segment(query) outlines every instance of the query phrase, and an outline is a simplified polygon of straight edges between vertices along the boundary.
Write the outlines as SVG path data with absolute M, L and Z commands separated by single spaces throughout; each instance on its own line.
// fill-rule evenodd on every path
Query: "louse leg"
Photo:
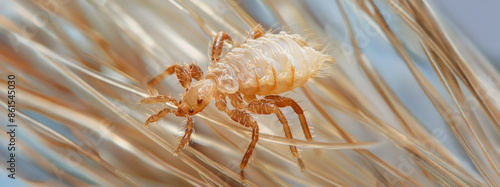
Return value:
M 175 106 L 179 106 L 179 105 L 178 101 L 174 98 L 170 96 L 166 95 L 160 95 L 158 96 L 152 96 L 144 98 L 139 101 L 139 104 L 145 103 L 148 104 L 162 103 L 167 102 L 172 102 Z
M 244 43 L 246 43 L 248 39 L 256 39 L 261 37 L 265 35 L 265 31 L 264 30 L 260 24 L 256 25 L 258 26 L 255 26 L 245 40 Z
M 257 97 L 254 95 L 245 95 L 243 96 L 244 100 L 248 103 L 252 103 L 250 102 L 257 100 Z
M 217 95 L 219 96 L 216 96 L 216 105 L 217 109 L 224 112 L 233 120 L 237 122 L 246 127 L 248 127 L 252 128 L 252 140 L 241 162 L 240 167 L 241 172 L 240 170 L 241 181 L 245 183 L 244 169 L 248 164 L 259 137 L 259 128 L 257 123 L 250 114 L 244 111 L 239 109 L 231 110 L 227 107 L 227 101 L 225 100 L 225 96 L 221 95 Z
M 155 77 L 151 80 L 148 83 L 148 87 L 151 88 L 153 87 L 163 80 L 166 76 L 176 73 L 178 79 L 182 86 L 187 89 L 190 85 L 193 78 L 197 80 L 199 80 L 203 78 L 203 72 L 200 67 L 196 64 L 192 63 L 194 64 L 184 65 L 174 64 L 165 69 L 161 74 Z
M 282 107 L 286 107 L 291 106 L 295 112 L 298 116 L 301 124 L 302 129 L 306 138 L 308 141 L 312 141 L 312 136 L 309 129 L 307 122 L 302 109 L 293 99 L 276 95 L 268 95 L 270 96 L 265 96 L 265 99 L 274 100 L 276 105 L 277 106 L 281 108 Z
M 286 138 L 291 139 L 293 139 L 293 136 L 290 127 L 286 118 L 282 112 L 278 107 L 278 106 L 274 104 L 276 102 L 273 100 L 263 99 L 252 102 L 248 105 L 247 105 L 246 109 L 250 112 L 256 114 L 270 114 L 275 113 L 283 127 L 285 134 Z M 305 165 L 299 156 L 296 146 L 290 145 L 290 150 L 292 154 L 296 159 L 297 157 L 298 164 L 302 171 L 306 170 L 305 169 Z
M 229 116 L 230 116 L 230 114 L 231 110 L 227 107 L 227 102 L 225 98 L 225 95 L 219 94 L 215 96 L 215 100 L 216 100 L 215 104 L 217 109 L 220 111 L 224 112 L 225 113 Z
M 222 51 L 224 44 L 225 41 L 232 43 L 232 39 L 231 38 L 228 34 L 223 31 L 220 31 L 215 37 L 214 35 L 213 41 L 211 47 L 211 53 L 210 55 L 212 63 L 218 62 L 220 60 Z
M 236 93 L 229 95 L 229 98 L 231 102 L 231 104 L 234 108 L 243 109 L 245 106 L 245 104 L 241 95 L 239 92 L 236 92 Z
M 159 112 L 149 117 L 146 121 L 144 125 L 147 129 L 149 124 L 157 121 L 167 115 L 167 114 L 175 112 L 175 110 L 168 108 L 164 108 L 166 109 L 163 109 Z
M 257 123 L 250 114 L 244 111 L 239 109 L 236 109 L 229 112 L 230 116 L 231 119 L 237 122 L 246 127 L 248 127 L 252 128 L 252 139 L 250 144 L 247 149 L 243 158 L 240 165 L 240 173 L 242 182 L 246 181 L 244 174 L 244 169 L 248 164 L 257 143 L 259 136 L 259 128 Z
M 191 135 L 193 131 L 193 120 L 191 117 L 187 116 L 187 124 L 185 132 L 179 143 L 178 147 L 174 153 L 174 156 L 177 156 L 180 151 L 184 148 L 187 147 L 190 140 Z

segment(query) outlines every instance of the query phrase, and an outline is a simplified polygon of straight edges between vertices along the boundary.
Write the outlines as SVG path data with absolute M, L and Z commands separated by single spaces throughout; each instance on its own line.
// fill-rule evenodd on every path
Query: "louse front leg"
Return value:
M 139 101 L 139 104 L 145 103 L 146 104 L 152 104 L 159 103 L 172 102 L 175 106 L 179 106 L 179 102 L 174 98 L 170 96 L 166 95 L 161 95 L 157 96 L 152 96 L 144 98 Z
M 245 104 L 241 95 L 239 92 L 235 92 L 237 93 L 231 94 L 230 93 L 229 98 L 231 102 L 231 105 L 235 108 L 239 109 L 243 109 L 245 106 Z
M 239 109 L 231 110 L 227 107 L 227 102 L 224 95 L 219 95 L 217 96 L 216 97 L 216 105 L 217 109 L 224 112 L 233 120 L 237 122 L 246 127 L 248 127 L 252 128 L 252 140 L 241 162 L 240 167 L 240 174 L 242 182 L 245 182 L 244 169 L 248 164 L 256 145 L 259 135 L 259 128 L 257 123 L 250 114 L 244 111 Z
M 266 99 L 262 99 L 260 100 L 256 100 L 250 103 L 246 106 L 246 110 L 252 113 L 257 114 L 270 114 L 275 113 L 283 127 L 285 134 L 286 138 L 291 139 L 293 139 L 293 136 L 290 127 L 286 118 L 282 112 L 275 103 L 275 101 L 273 100 Z M 298 153 L 296 146 L 290 145 L 290 150 L 293 156 L 297 159 L 299 167 L 300 167 L 302 171 L 305 171 L 305 165 L 303 161 L 301 159 Z
M 265 96 L 265 99 L 267 99 L 275 101 L 275 105 L 281 108 L 282 107 L 286 107 L 291 106 L 297 115 L 298 115 L 301 125 L 303 131 L 305 136 L 308 141 L 313 141 L 312 136 L 309 129 L 304 113 L 302 109 L 293 99 L 276 95 L 268 95 L 270 96 Z
M 193 120 L 191 117 L 187 116 L 187 124 L 185 132 L 179 143 L 178 147 L 174 153 L 174 156 L 177 156 L 180 151 L 184 148 L 187 147 L 190 140 L 191 135 L 193 131 Z
M 211 52 L 210 55 L 212 63 L 214 63 L 219 61 L 221 57 L 223 46 L 224 46 L 224 42 L 227 41 L 230 43 L 232 43 L 232 39 L 231 38 L 228 34 L 223 31 L 220 31 L 213 39 L 210 52 Z
M 257 100 L 257 99 L 256 95 L 244 95 L 243 97 L 246 102 L 249 103 L 253 102 L 253 101 Z
M 186 116 L 187 120 L 187 124 L 185 132 L 179 143 L 178 147 L 174 153 L 174 156 L 177 156 L 180 151 L 187 146 L 190 140 L 191 134 L 192 134 L 194 130 L 193 125 L 194 124 L 193 120 L 190 116 Z M 174 113 L 176 111 L 174 110 L 169 108 L 165 108 L 156 114 L 153 115 L 148 118 L 145 123 L 145 127 L 148 128 L 148 124 L 151 123 L 158 121 L 160 119 L 170 113 Z
M 193 78 L 197 80 L 201 80 L 203 77 L 203 72 L 199 66 L 199 65 L 192 63 L 194 64 L 184 65 L 174 64 L 165 69 L 161 74 L 155 77 L 151 80 L 148 83 L 148 87 L 151 88 L 153 87 L 163 80 L 166 76 L 176 73 L 178 79 L 182 86 L 187 89 L 190 85 Z
M 168 108 L 164 108 L 166 109 L 163 109 L 157 113 L 149 117 L 146 121 L 144 125 L 147 129 L 149 124 L 157 121 L 165 116 L 170 113 L 174 113 L 175 111 L 175 110 Z

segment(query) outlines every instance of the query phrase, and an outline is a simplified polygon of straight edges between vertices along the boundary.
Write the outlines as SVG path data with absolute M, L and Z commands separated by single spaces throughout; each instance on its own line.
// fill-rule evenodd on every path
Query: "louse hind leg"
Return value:
M 212 63 L 218 62 L 220 60 L 222 51 L 224 44 L 225 41 L 227 41 L 230 43 L 232 43 L 232 39 L 231 38 L 228 34 L 223 31 L 220 31 L 213 39 L 210 52 L 211 52 L 210 55 Z
M 171 113 L 175 112 L 175 110 L 168 108 L 164 108 L 166 109 L 163 109 L 157 113 L 149 117 L 146 121 L 144 125 L 147 129 L 149 124 L 155 122 L 159 120 L 168 114 Z
M 240 172 L 241 180 L 243 183 L 245 182 L 244 169 L 248 164 L 259 137 L 259 128 L 257 123 L 250 114 L 244 111 L 239 109 L 231 110 L 227 107 L 227 102 L 224 95 L 217 95 L 216 98 L 216 105 L 217 109 L 224 112 L 233 120 L 237 122 L 246 127 L 252 128 L 252 140 L 245 153 L 240 165 Z
M 177 156 L 180 151 L 187 146 L 190 140 L 191 135 L 193 132 L 193 120 L 192 118 L 188 116 L 187 119 L 187 124 L 185 132 L 179 143 L 178 147 L 174 153 L 174 156 Z
M 265 35 L 265 31 L 264 30 L 260 24 L 258 24 L 258 25 L 254 27 L 245 40 L 244 42 L 245 44 L 248 39 L 256 39 L 261 37 Z
M 265 96 L 265 99 L 274 100 L 276 105 L 277 106 L 281 108 L 282 107 L 286 107 L 291 106 L 295 112 L 298 116 L 301 124 L 302 129 L 306 138 L 309 141 L 313 141 L 312 136 L 302 109 L 293 99 L 276 95 L 268 95 L 270 96 Z
M 197 80 L 201 80 L 203 77 L 203 72 L 199 66 L 198 64 L 192 63 L 194 64 L 184 65 L 175 64 L 168 67 L 159 75 L 155 77 L 147 83 L 149 88 L 153 87 L 163 80 L 166 76 L 176 73 L 178 79 L 182 86 L 187 89 L 190 85 L 193 78 Z
M 280 122 L 283 126 L 286 138 L 291 139 L 293 139 L 293 137 L 288 121 L 282 112 L 278 107 L 278 106 L 274 104 L 275 102 L 274 100 L 264 99 L 260 99 L 262 100 L 257 100 L 252 102 L 248 105 L 247 105 L 246 109 L 252 113 L 257 114 L 272 114 L 272 113 L 276 114 Z M 297 159 L 299 167 L 301 168 L 301 172 L 305 170 L 305 165 L 303 161 L 301 159 L 298 153 L 296 146 L 290 145 L 290 150 L 293 156 Z

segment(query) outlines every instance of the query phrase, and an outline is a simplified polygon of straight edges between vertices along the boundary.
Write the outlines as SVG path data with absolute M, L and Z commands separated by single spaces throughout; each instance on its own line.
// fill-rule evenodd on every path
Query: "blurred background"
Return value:
M 496 51 L 496 49 L 500 49 L 500 38 L 495 34 L 500 32 L 500 24 L 495 22 L 495 18 L 498 17 L 498 12 L 495 11 L 496 7 L 500 7 L 500 1 L 488 0 L 478 2 L 474 2 L 463 0 L 453 1 L 449 0 L 447 1 L 434 1 L 436 9 L 442 13 L 442 18 L 449 21 L 469 39 L 490 61 L 494 63 L 496 68 L 499 69 L 500 55 Z
M 7 186 L 308 186 L 500 186 L 499 148 L 500 118 L 499 107 L 500 79 L 499 74 L 500 25 L 496 19 L 500 2 L 491 0 L 482 1 L 364 0 L 348 1 L 182 0 L 176 1 L 142 0 L 62 0 L 30 1 L 0 1 L 0 68 L 1 116 L 3 130 L 7 133 L 7 75 L 16 75 L 16 179 L 7 178 L 9 171 L 1 169 L 0 184 Z M 295 140 L 285 139 L 281 124 L 275 116 L 253 115 L 260 125 L 261 136 L 249 165 L 245 170 L 248 183 L 240 184 L 239 164 L 250 141 L 251 130 L 232 121 L 212 104 L 195 118 L 195 129 L 190 146 L 174 157 L 178 137 L 183 134 L 184 119 L 169 115 L 147 129 L 142 125 L 147 118 L 170 104 L 138 104 L 139 100 L 156 92 L 181 99 L 184 91 L 175 76 L 168 77 L 153 90 L 148 90 L 146 83 L 172 64 L 197 62 L 206 73 L 209 64 L 208 49 L 214 35 L 223 29 L 238 43 L 258 24 L 276 33 L 282 30 L 306 36 L 308 43 L 337 59 L 335 64 L 323 70 L 321 77 L 311 79 L 305 86 L 282 95 L 296 99 L 304 110 L 314 136 L 314 142 L 306 142 L 297 116 L 290 107 L 283 109 L 292 129 Z M 3 168 L 7 168 L 9 134 L 0 133 L 0 153 Z M 307 170 L 302 173 L 287 145 L 297 145 Z M 229 44 L 224 53 L 231 51 Z

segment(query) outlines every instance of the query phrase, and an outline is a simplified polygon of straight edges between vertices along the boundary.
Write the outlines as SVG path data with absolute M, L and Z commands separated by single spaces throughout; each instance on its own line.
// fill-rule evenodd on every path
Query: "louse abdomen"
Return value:
M 235 72 L 239 83 L 239 87 L 238 91 L 246 95 L 266 95 L 277 94 L 285 92 L 301 86 L 312 77 L 316 76 L 319 71 L 323 66 L 324 62 L 331 61 L 332 58 L 319 52 L 308 46 L 304 40 L 298 35 L 289 35 L 284 32 L 279 34 L 268 34 L 255 40 L 248 40 L 247 43 L 235 48 L 225 56 L 222 62 L 228 64 Z

